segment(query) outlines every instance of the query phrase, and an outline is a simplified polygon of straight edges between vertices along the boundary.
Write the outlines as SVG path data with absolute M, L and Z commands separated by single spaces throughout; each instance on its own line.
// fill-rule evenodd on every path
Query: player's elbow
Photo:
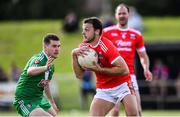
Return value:
M 130 73 L 128 68 L 124 69 L 124 73 L 123 71 L 124 74 L 122 75 L 128 75 Z
M 27 75 L 30 76 L 36 75 L 34 74 L 34 70 L 31 66 L 27 71 Z
M 76 75 L 77 80 L 78 79 L 82 79 L 83 77 L 83 75 L 77 74 Z
M 124 75 L 122 76 L 127 75 L 130 73 L 128 68 L 126 66 L 125 68 L 121 69 L 120 75 Z
M 27 75 L 29 76 L 33 76 L 35 74 L 31 71 L 27 71 Z
M 123 73 L 122 71 L 123 75 L 127 75 L 131 72 L 129 72 L 129 69 L 127 65 L 126 63 L 122 69 Z

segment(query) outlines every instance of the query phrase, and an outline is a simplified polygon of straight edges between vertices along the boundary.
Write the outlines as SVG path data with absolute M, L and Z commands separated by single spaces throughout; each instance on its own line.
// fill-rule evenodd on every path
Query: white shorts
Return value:
M 136 76 L 133 74 L 130 75 L 131 79 L 131 80 L 135 90 L 138 91 L 139 89 Z
M 133 93 L 131 92 L 135 90 L 133 89 L 132 84 L 130 85 L 126 82 L 122 84 L 113 88 L 103 89 L 97 88 L 96 91 L 96 96 L 95 94 L 94 98 L 97 98 L 105 100 L 111 102 L 115 104 L 121 101 L 122 101 L 122 100 L 126 95 L 131 94 Z

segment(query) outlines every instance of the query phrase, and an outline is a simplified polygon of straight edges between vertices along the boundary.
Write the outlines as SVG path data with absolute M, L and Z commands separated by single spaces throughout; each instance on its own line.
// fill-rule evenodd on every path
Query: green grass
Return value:
M 55 62 L 57 67 L 57 72 L 71 72 L 71 60 L 70 58 L 71 50 L 77 46 L 81 39 L 79 33 L 65 34 L 60 31 L 60 21 L 25 21 L 23 22 L 1 22 L 0 25 L 0 50 L 1 56 L 0 61 L 0 65 L 6 69 L 6 71 L 10 72 L 10 66 L 12 61 L 15 61 L 22 69 L 23 67 L 26 62 L 32 55 L 33 54 L 38 52 L 41 51 L 42 45 L 42 39 L 45 34 L 49 32 L 55 33 L 58 34 L 61 39 L 62 44 L 62 48 L 60 58 Z
M 77 48 L 82 39 L 81 34 L 81 30 L 74 33 L 68 34 L 69 33 L 64 33 L 60 30 L 62 25 L 59 20 L 41 20 L 37 21 L 10 21 L 0 22 L 0 66 L 2 66 L 9 75 L 11 69 L 10 65 L 14 60 L 22 70 L 27 61 L 32 55 L 41 51 L 42 47 L 42 38 L 46 33 L 50 32 L 58 34 L 61 39 L 62 44 L 60 57 L 55 61 L 56 71 L 55 71 L 58 84 L 59 88 L 60 100 L 61 105 L 63 109 L 80 109 L 79 88 L 79 82 L 75 77 L 71 75 L 67 77 L 66 73 L 72 73 L 71 62 L 71 51 L 73 48 Z M 148 42 L 154 42 L 159 41 L 163 42 L 166 41 L 171 42 L 176 41 L 180 42 L 180 17 L 167 17 L 161 18 L 155 17 L 149 18 L 144 18 L 144 24 L 146 29 L 143 33 L 145 41 Z
M 80 97 L 79 93 L 80 95 L 79 90 L 79 81 L 72 76 L 69 76 L 72 78 L 66 77 L 64 75 L 64 77 L 60 75 L 60 77 L 58 81 L 59 89 L 60 107 L 61 105 L 62 109 L 67 110 L 69 110 L 73 108 L 78 109 L 80 109 Z
M 159 41 L 157 42 L 166 41 L 170 42 L 175 41 L 180 41 L 180 35 L 179 31 L 180 27 L 180 17 L 164 17 L 158 18 L 160 17 L 155 17 L 153 18 L 144 18 L 144 25 L 146 30 L 148 30 L 143 33 L 143 34 L 145 38 L 145 40 L 149 42 L 154 41 Z
M 67 34 L 69 33 L 64 33 L 60 30 L 62 25 L 60 21 L 58 20 L 41 20 L 39 21 L 14 21 L 0 22 L 0 65 L 8 72 L 10 72 L 10 66 L 12 61 L 15 61 L 18 65 L 19 67 L 23 68 L 26 62 L 32 55 L 32 54 L 36 53 L 40 51 L 42 47 L 42 39 L 45 34 L 49 32 L 52 32 L 58 34 L 61 39 L 62 43 L 62 48 L 60 58 L 55 62 L 57 69 L 57 73 L 67 73 L 72 72 L 71 67 L 71 59 L 70 55 L 72 49 L 78 46 L 78 45 L 81 41 L 81 31 L 79 31 L 75 33 Z M 151 18 L 144 18 L 144 25 L 146 29 L 143 33 L 145 40 L 145 41 L 149 42 L 158 41 L 180 41 L 180 32 L 179 34 L 180 26 L 180 17 L 170 17 L 160 18 L 155 17 Z
M 149 117 L 165 116 L 180 116 L 180 111 L 178 110 L 156 110 L 158 111 L 154 110 L 144 110 L 143 112 L 143 116 L 147 117 L 151 116 Z M 58 115 L 59 116 L 88 116 L 88 111 L 72 110 L 68 111 L 60 111 Z M 0 112 L 0 116 L 20 116 L 15 112 Z M 123 110 L 121 110 L 120 115 L 121 116 L 125 116 L 125 114 Z

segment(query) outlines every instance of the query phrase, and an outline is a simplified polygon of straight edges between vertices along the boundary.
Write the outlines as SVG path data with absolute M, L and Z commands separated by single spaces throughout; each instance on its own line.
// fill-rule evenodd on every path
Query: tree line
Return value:
M 77 13 L 78 16 L 81 17 L 88 15 L 85 5 L 88 0 L 0 0 L 0 20 L 11 20 L 32 19 L 61 19 L 71 10 Z M 180 0 L 158 0 L 154 1 L 150 0 L 109 0 L 109 4 L 113 5 L 112 6 L 112 13 L 113 13 L 116 6 L 121 2 L 123 2 L 129 5 L 135 6 L 141 15 L 145 16 L 172 16 L 176 16 L 180 15 L 180 10 L 179 3 L 180 5 Z M 97 11 L 92 15 L 99 15 L 101 11 Z M 94 4 L 96 4 L 97 0 L 94 0 Z

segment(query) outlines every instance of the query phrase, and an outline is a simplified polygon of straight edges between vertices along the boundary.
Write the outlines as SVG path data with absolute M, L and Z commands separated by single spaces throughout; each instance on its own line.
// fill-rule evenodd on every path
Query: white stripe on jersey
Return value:
M 106 28 L 103 29 L 104 32 L 107 32 L 113 30 L 117 30 L 124 31 L 128 31 L 128 30 L 133 32 L 139 35 L 142 35 L 140 31 L 137 30 L 130 27 L 128 27 L 125 29 L 119 28 L 118 24 L 116 25 L 110 26 Z
M 26 114 L 24 115 L 29 115 L 29 113 L 30 113 L 24 105 L 25 104 L 21 104 L 20 106 L 21 110 Z
M 142 35 L 141 32 L 135 29 L 131 28 L 128 29 L 133 32 L 134 32 L 139 35 Z
M 146 51 L 146 48 L 144 46 L 138 49 L 137 50 L 137 51 L 142 52 Z
M 110 26 L 103 29 L 104 33 L 105 32 L 116 29 L 118 27 L 115 25 L 111 26 Z
M 49 74 L 49 70 L 45 72 L 45 80 L 48 80 Z
M 119 56 L 115 58 L 111 63 L 112 64 L 121 57 Z
M 44 57 L 43 53 L 40 57 L 38 57 L 40 61 L 44 58 Z
M 24 101 L 22 100 L 18 102 L 20 105 L 21 110 L 27 115 L 29 115 L 30 112 L 29 111 L 26 107 L 25 108 Z
M 104 52 L 107 52 L 108 49 L 104 43 L 100 40 L 99 44 L 101 48 Z

